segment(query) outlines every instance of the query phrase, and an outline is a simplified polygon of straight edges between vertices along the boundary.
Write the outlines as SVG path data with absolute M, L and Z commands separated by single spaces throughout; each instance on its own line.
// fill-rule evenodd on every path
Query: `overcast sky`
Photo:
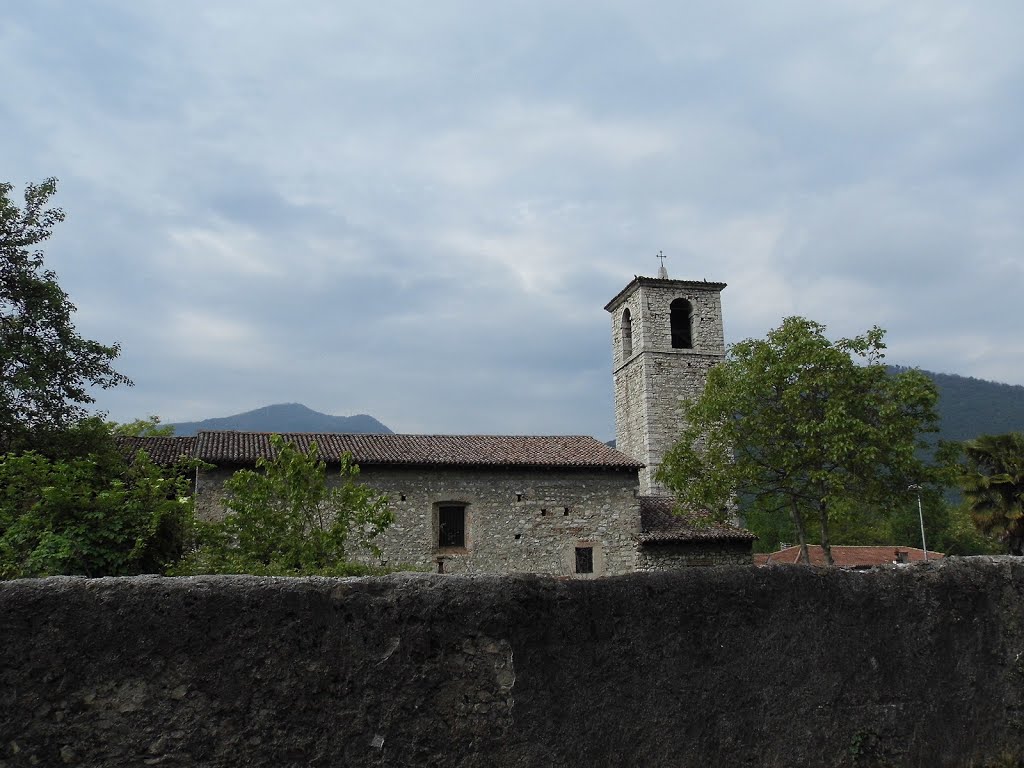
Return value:
M 655 275 L 661 250 L 672 278 L 721 280 L 727 342 L 762 335 L 788 315 L 802 314 L 827 325 L 831 336 L 851 336 L 876 324 L 888 329 L 889 362 L 1024 385 L 1024 152 L 1024 5 L 1018 0 L 788 0 L 708 3 L 653 0 L 363 2 L 232 0 L 35 0 L 11 4 L 0 17 L 0 178 L 17 186 L 56 175 L 66 219 L 46 248 L 47 261 L 79 310 L 75 322 L 85 337 L 123 345 L 118 367 L 136 386 L 98 394 L 98 406 L 122 422 L 155 412 L 168 422 L 226 415 L 277 402 L 299 402 L 331 414 L 369 413 L 399 432 L 614 435 L 609 318 L 602 308 L 635 274 Z

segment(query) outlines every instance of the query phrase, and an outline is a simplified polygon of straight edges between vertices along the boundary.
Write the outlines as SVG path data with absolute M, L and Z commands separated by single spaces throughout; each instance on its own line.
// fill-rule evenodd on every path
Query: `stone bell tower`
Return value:
M 725 358 L 724 337 L 720 294 L 726 284 L 669 279 L 663 265 L 658 278 L 636 277 L 604 307 L 611 315 L 617 449 L 645 464 L 640 473 L 640 492 L 644 495 L 666 495 L 668 491 L 652 479 L 664 455 L 678 440 L 683 423 L 680 407 L 682 401 L 695 398 L 703 389 L 709 369 Z

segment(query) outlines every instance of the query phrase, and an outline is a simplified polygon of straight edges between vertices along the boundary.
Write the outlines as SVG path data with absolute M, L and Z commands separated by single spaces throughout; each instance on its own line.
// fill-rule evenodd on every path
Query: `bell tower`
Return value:
M 644 495 L 667 495 L 667 490 L 655 482 L 653 477 L 667 451 L 678 440 L 683 422 L 680 408 L 682 401 L 696 398 L 702 392 L 709 369 L 725 358 L 725 348 L 720 294 L 727 284 L 669 279 L 662 264 L 658 278 L 636 277 L 604 307 L 611 314 L 616 433 L 616 448 L 646 465 L 640 473 L 640 492 Z

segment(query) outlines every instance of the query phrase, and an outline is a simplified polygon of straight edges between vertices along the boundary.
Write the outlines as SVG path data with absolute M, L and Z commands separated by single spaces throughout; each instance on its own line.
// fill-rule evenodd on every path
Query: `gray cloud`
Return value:
M 889 329 L 890 361 L 1024 384 L 1021 324 L 1014 309 L 1024 281 L 1024 171 L 1020 149 L 1024 54 L 1016 40 L 1024 9 L 1008 1 L 969 6 L 949 1 L 722 3 L 525 2 L 494 7 L 457 1 L 376 5 L 188 2 L 152 4 L 112 0 L 100 4 L 24 3 L 0 25 L 0 129 L 7 179 L 18 184 L 56 174 L 62 181 L 58 201 L 70 214 L 46 251 L 89 336 L 123 343 L 122 365 L 137 388 L 100 394 L 99 405 L 125 421 L 152 411 L 172 420 L 202 418 L 292 399 L 332 413 L 370 412 L 398 431 L 567 433 L 612 436 L 609 328 L 602 306 L 635 274 L 653 274 L 662 249 L 674 277 L 728 281 L 723 299 L 728 340 L 761 335 L 788 314 L 806 314 L 845 336 L 878 324 Z

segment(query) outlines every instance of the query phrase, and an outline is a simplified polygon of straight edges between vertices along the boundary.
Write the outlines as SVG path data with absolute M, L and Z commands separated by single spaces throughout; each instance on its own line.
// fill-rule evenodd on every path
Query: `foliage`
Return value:
M 933 383 L 917 370 L 890 375 L 882 364 L 885 332 L 876 327 L 861 336 L 832 342 L 826 338 L 824 326 L 804 318 L 789 317 L 763 340 L 747 340 L 732 346 L 725 361 L 711 370 L 701 397 L 683 405 L 686 426 L 678 443 L 667 454 L 657 476 L 685 506 L 708 509 L 722 517 L 729 514 L 736 499 L 741 499 L 753 515 L 772 516 L 788 512 L 806 557 L 807 522 L 815 523 L 829 563 L 830 525 L 839 512 L 854 503 L 887 509 L 906 502 L 909 483 L 936 484 L 938 479 L 916 455 L 922 432 L 936 430 L 936 392 Z
M 8 183 L 0 183 L 0 451 L 36 447 L 36 442 L 69 427 L 85 415 L 84 405 L 94 402 L 88 387 L 107 388 L 132 382 L 110 366 L 119 353 L 119 345 L 106 346 L 79 336 L 70 318 L 75 308 L 58 284 L 55 273 L 44 268 L 42 252 L 35 247 L 50 237 L 54 226 L 65 218 L 62 209 L 45 207 L 56 190 L 55 178 L 25 187 L 23 209 L 15 205 L 8 196 L 14 187 Z
M 110 576 L 162 572 L 181 555 L 193 519 L 185 468 L 167 475 L 141 451 L 128 463 L 115 452 L 101 451 L 74 458 L 51 459 L 32 451 L 0 456 L 0 578 L 60 575 Z
M 948 555 L 964 555 L 999 554 L 1003 547 L 996 537 L 979 531 L 973 520 L 967 502 L 949 505 L 948 525 L 941 531 L 935 541 L 934 549 L 941 551 Z
M 830 519 L 830 544 L 835 545 L 897 546 L 922 546 L 916 494 L 908 491 L 903 498 L 895 497 L 889 507 L 859 504 L 853 501 L 835 504 Z M 965 505 L 952 503 L 934 488 L 922 489 L 922 504 L 928 549 L 948 555 L 966 555 L 995 554 L 999 547 L 995 540 L 980 533 L 974 525 Z M 746 510 L 741 506 L 744 525 L 758 536 L 754 551 L 771 552 L 798 540 L 791 516 L 785 513 Z
M 128 423 L 106 422 L 107 426 L 113 435 L 118 436 L 161 437 L 169 437 L 174 436 L 175 426 L 170 424 L 161 425 L 159 416 L 151 415 L 143 419 L 138 419 Z
M 258 459 L 256 471 L 245 469 L 237 471 L 225 484 L 227 514 L 221 522 L 200 524 L 200 545 L 178 572 L 185 573 L 252 573 L 268 575 L 348 575 L 372 570 L 346 561 L 351 547 L 365 549 L 379 557 L 380 551 L 372 541 L 394 521 L 386 497 L 357 482 L 359 469 L 347 455 L 341 460 L 340 484 L 328 483 L 325 462 L 321 461 L 315 442 L 305 454 L 278 434 L 271 437 L 275 456 L 271 459 Z
M 123 458 L 114 439 L 110 426 L 101 417 L 91 416 L 80 420 L 62 430 L 49 430 L 35 434 L 32 441 L 32 450 L 52 460 L 58 461 L 79 458 L 93 454 L 102 458 L 104 465 L 108 466 Z
M 1008 552 L 1014 555 L 1024 554 L 1024 433 L 1009 433 L 998 435 L 983 435 L 963 443 L 963 450 L 966 461 L 958 478 L 973 521 L 981 532 L 999 537 L 1004 543 Z

